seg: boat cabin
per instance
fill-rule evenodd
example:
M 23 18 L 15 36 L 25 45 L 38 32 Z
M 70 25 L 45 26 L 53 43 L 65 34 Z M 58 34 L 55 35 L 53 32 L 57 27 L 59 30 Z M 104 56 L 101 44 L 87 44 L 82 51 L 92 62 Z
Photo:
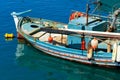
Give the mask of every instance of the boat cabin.
M 105 21 L 100 20 L 100 18 L 96 17 L 90 17 L 89 15 L 88 20 L 88 22 L 86 22 L 86 17 L 85 16 L 81 16 L 81 17 L 76 18 L 69 21 L 68 25 L 68 29 L 82 30 L 89 31 L 102 31 L 102 32 L 107 30 L 107 22 Z M 67 42 L 68 46 L 72 48 L 75 48 L 80 49 L 81 47 L 81 43 L 83 39 L 83 37 L 86 43 L 86 49 L 88 45 L 87 45 L 91 39 L 90 37 L 84 37 L 84 34 L 80 36 L 81 35 L 76 34 L 74 35 L 68 35 Z

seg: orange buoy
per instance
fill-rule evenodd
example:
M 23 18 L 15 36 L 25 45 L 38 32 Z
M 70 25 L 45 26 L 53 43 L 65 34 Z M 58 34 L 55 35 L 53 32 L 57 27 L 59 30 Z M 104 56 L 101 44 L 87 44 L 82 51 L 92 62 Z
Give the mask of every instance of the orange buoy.
M 82 12 L 75 12 L 71 14 L 70 19 L 70 20 L 80 17 L 84 15 Z
M 97 48 L 98 44 L 98 40 L 94 37 L 93 41 L 92 39 L 91 41 L 91 45 L 94 50 Z
M 48 41 L 50 43 L 54 42 L 53 41 L 53 37 L 49 36 Z
M 85 46 L 86 43 L 85 40 L 82 40 L 81 45 L 81 49 L 84 50 L 86 49 Z

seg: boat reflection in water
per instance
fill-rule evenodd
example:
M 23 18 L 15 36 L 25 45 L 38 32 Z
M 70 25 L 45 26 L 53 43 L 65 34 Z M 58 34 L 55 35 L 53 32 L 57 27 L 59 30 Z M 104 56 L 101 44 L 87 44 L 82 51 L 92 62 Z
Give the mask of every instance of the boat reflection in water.
M 34 70 L 38 71 L 37 74 L 43 74 L 43 72 L 49 75 L 44 75 L 44 79 L 47 79 L 48 80 L 48 76 L 50 80 L 62 80 L 60 79 L 65 80 L 78 80 L 76 79 L 83 80 L 97 80 L 95 79 L 100 80 L 119 80 L 118 76 L 120 76 L 120 74 L 118 70 L 114 70 L 106 69 L 103 68 L 90 66 L 76 63 L 61 59 L 51 56 L 44 54 L 31 46 L 24 43 L 20 43 L 20 41 L 17 45 L 16 54 L 16 59 L 17 65 L 19 65 L 23 67 L 26 67 L 31 70 L 31 69 Z
M 16 50 L 16 54 L 15 54 L 17 59 L 17 56 L 19 59 L 19 57 L 24 55 L 24 51 L 23 53 L 24 49 L 24 44 L 22 43 L 18 43 L 17 46 Z

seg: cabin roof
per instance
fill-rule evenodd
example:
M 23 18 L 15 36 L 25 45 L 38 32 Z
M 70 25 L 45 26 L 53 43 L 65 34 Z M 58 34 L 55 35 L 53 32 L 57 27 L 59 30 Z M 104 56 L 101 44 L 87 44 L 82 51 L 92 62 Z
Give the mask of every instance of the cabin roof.
M 77 24 L 86 25 L 86 17 L 82 16 L 80 17 L 72 20 L 68 23 L 70 24 L 79 25 Z M 94 22 L 98 20 L 98 18 L 89 17 L 88 20 L 88 24 Z

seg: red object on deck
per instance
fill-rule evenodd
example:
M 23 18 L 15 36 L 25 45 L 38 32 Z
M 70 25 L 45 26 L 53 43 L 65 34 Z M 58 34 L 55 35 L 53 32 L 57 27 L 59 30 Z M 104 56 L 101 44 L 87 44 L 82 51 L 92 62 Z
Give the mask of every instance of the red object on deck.
M 86 43 L 85 40 L 82 40 L 81 45 L 81 49 L 84 50 L 86 49 L 85 46 Z
M 53 37 L 49 36 L 48 41 L 50 43 L 54 42 L 53 41 Z
M 70 20 L 74 19 L 78 17 L 80 17 L 84 15 L 82 12 L 75 12 L 71 14 L 70 19 Z
M 17 33 L 17 38 L 19 39 L 23 39 L 24 37 L 19 33 Z

